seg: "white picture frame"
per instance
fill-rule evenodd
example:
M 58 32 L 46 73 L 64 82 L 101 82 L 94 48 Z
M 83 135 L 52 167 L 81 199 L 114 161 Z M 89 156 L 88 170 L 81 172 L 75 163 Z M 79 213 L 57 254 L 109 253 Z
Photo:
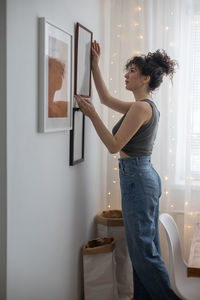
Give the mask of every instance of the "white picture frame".
M 73 62 L 73 35 L 59 28 L 48 21 L 43 17 L 39 19 L 39 127 L 39 132 L 45 133 L 52 132 L 67 131 L 72 129 L 73 105 L 73 71 L 74 67 Z

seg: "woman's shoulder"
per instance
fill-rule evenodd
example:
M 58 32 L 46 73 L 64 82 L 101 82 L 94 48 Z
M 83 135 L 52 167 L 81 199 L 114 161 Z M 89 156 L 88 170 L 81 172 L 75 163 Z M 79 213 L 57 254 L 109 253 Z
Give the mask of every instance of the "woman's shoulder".
M 141 100 L 139 101 L 137 101 L 133 102 L 129 110 L 130 110 L 140 113 L 148 113 L 152 111 L 151 106 L 148 104 L 151 104 L 145 101 Z
M 149 103 L 145 101 L 135 101 L 132 105 L 130 109 L 131 109 L 134 115 L 136 115 L 142 119 L 143 119 L 144 122 L 143 125 L 147 124 L 152 118 L 153 116 L 153 110 L 150 104 L 151 103 Z

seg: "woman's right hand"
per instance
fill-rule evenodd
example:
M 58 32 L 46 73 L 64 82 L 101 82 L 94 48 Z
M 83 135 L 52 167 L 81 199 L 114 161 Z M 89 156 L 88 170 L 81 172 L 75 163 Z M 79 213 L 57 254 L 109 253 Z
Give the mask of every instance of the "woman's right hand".
M 97 66 L 99 62 L 100 56 L 100 47 L 98 43 L 97 43 L 95 39 L 94 42 L 92 44 L 92 68 L 96 68 L 94 67 Z

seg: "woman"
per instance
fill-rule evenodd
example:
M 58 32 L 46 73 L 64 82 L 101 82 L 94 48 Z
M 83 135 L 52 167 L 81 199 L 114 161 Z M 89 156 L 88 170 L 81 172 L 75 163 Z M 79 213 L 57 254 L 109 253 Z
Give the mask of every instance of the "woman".
M 98 65 L 100 54 L 100 49 L 99 44 L 94 41 L 92 48 L 92 71 L 94 80 L 101 102 L 111 108 L 123 114 L 123 116 L 113 128 L 113 136 L 105 127 L 90 101 L 77 96 L 76 99 L 82 112 L 90 118 L 98 134 L 102 141 L 108 149 L 110 153 L 120 152 L 119 165 L 120 184 L 122 197 L 122 209 L 129 252 L 132 263 L 134 275 L 134 300 L 172 300 L 179 299 L 173 291 L 170 286 L 168 274 L 160 253 L 158 225 L 159 199 L 161 192 L 161 183 L 160 178 L 151 163 L 151 155 L 157 131 L 159 118 L 159 112 L 151 97 L 151 92 L 158 88 L 162 82 L 164 75 L 169 75 L 171 79 L 175 70 L 176 62 L 170 59 L 164 51 L 158 50 L 145 56 L 138 56 L 134 57 L 127 62 L 126 67 L 125 81 L 126 89 L 134 93 L 135 102 L 125 102 L 111 96 L 104 83 Z

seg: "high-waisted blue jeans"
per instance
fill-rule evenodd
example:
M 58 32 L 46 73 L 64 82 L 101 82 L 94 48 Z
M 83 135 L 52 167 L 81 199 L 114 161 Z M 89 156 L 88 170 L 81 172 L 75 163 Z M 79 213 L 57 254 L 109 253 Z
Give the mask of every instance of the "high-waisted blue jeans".
M 151 156 L 144 156 L 140 157 L 119 158 L 119 170 L 122 201 L 122 209 L 130 258 L 132 262 L 134 276 L 134 300 L 175 300 L 179 299 L 170 287 L 169 276 L 165 265 L 161 257 L 159 237 L 158 221 L 159 209 L 159 198 L 161 194 L 161 181 L 159 176 L 151 164 Z

